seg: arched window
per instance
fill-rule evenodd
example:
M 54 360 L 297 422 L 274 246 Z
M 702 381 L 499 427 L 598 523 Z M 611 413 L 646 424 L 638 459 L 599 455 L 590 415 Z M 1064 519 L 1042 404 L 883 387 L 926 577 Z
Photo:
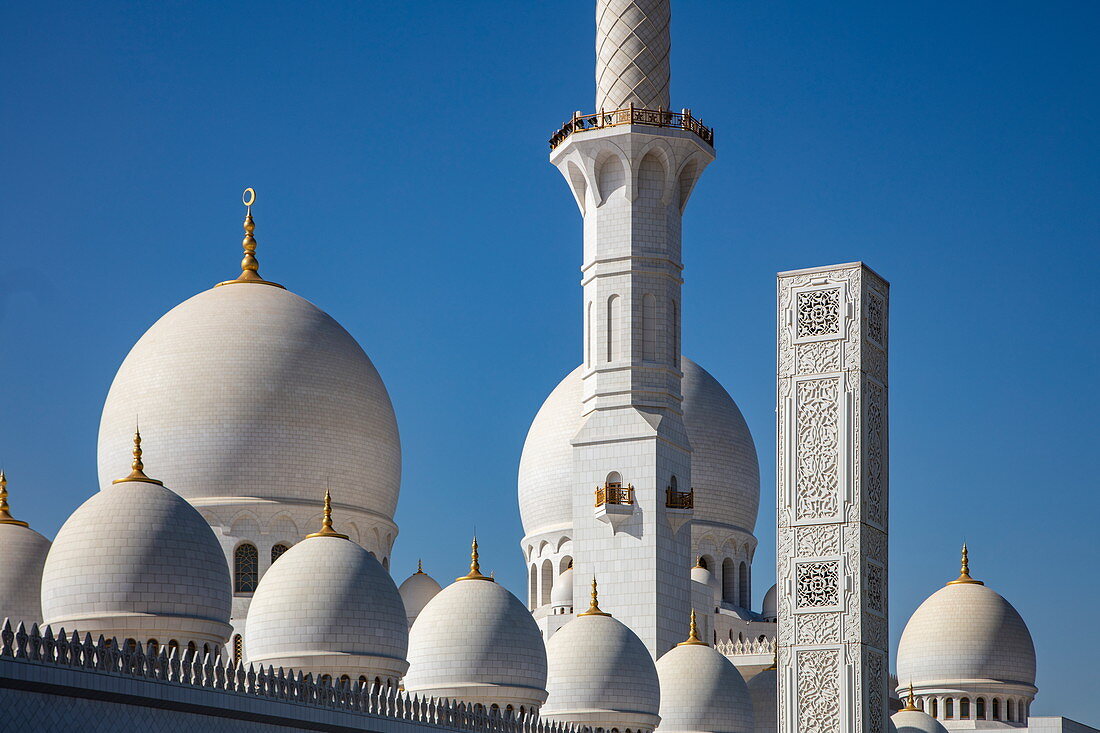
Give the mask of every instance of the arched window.
M 148 646 L 150 656 L 159 655 L 159 643 L 157 639 L 149 639 L 147 644 Z
M 592 366 L 592 345 L 594 337 L 593 326 L 593 303 L 590 301 L 587 306 L 585 333 L 586 345 L 586 354 L 585 361 L 587 366 Z
M 945 719 L 953 719 L 954 715 L 954 707 L 952 698 L 946 698 L 945 703 Z
M 322 684 L 327 685 L 331 685 L 332 681 L 332 676 L 328 674 L 323 674 L 321 678 Z
M 678 491 L 678 481 L 676 476 L 672 475 L 670 479 L 670 483 L 669 485 L 671 490 L 675 492 Z
M 281 557 L 289 548 L 286 544 L 279 543 L 272 546 L 270 554 L 270 562 L 273 563 Z
M 567 555 L 562 558 L 559 563 L 559 575 L 564 572 L 568 569 L 572 568 L 573 564 L 573 558 Z
M 670 320 L 667 327 L 669 333 L 670 359 L 673 365 L 678 368 L 680 367 L 679 319 L 678 308 L 678 304 L 673 300 L 669 300 Z
M 233 662 L 238 665 L 242 664 L 243 658 L 243 637 L 239 634 L 234 635 L 232 642 L 233 644 Z
M 725 558 L 722 563 L 722 600 L 729 603 L 736 604 L 736 590 L 737 586 L 736 575 L 736 568 L 731 558 Z
M 995 720 L 1000 720 L 1000 701 L 997 697 L 992 700 L 992 718 Z
M 133 653 L 137 651 L 137 641 L 132 638 L 127 638 L 124 643 L 124 650 L 129 653 Z
M 258 553 L 255 546 L 247 542 L 237 547 L 234 553 L 234 590 L 238 593 L 250 593 L 254 592 L 258 583 Z
M 168 644 L 168 652 L 170 657 L 173 653 L 178 655 L 179 651 L 179 643 L 176 639 L 171 639 Z
M 1015 718 L 1015 705 L 1013 699 L 1008 699 L 1006 704 L 1007 714 L 1006 719 L 1010 722 L 1014 722 Z
M 622 476 L 616 471 L 612 471 L 607 476 L 605 483 L 606 487 L 611 488 L 622 488 Z
M 967 696 L 960 699 L 959 719 L 970 719 L 970 700 Z
M 538 572 L 536 564 L 531 564 L 529 571 L 529 606 L 533 611 L 538 605 L 538 597 L 537 586 Z
M 980 697 L 975 700 L 975 716 L 977 720 L 986 720 L 986 702 L 984 698 Z
M 351 680 L 350 676 L 344 673 L 339 679 L 341 686 L 350 686 Z
M 741 561 L 739 571 L 739 605 L 744 608 L 749 609 L 751 602 L 750 593 L 749 569 L 746 562 Z
M 938 718 L 939 713 L 938 704 L 938 699 L 934 698 L 931 701 L 931 716 L 934 718 Z
M 708 559 L 704 556 L 700 556 L 697 561 L 698 566 L 705 569 L 709 569 Z
M 545 605 L 550 603 L 554 577 L 554 569 L 552 561 L 549 558 L 543 561 L 541 569 L 540 588 L 541 592 L 540 601 L 540 605 Z
M 191 641 L 187 643 L 186 650 L 194 656 L 197 652 L 197 647 L 195 642 Z
M 616 294 L 608 298 L 607 309 L 607 321 L 606 328 L 607 350 L 607 361 L 611 362 L 618 358 L 619 345 L 617 344 L 618 334 L 618 327 L 620 304 L 620 297 Z
M 642 351 L 642 360 L 651 362 L 657 360 L 658 336 L 658 329 L 656 307 L 656 299 L 652 294 L 646 293 L 642 299 L 642 332 L 643 336 Z

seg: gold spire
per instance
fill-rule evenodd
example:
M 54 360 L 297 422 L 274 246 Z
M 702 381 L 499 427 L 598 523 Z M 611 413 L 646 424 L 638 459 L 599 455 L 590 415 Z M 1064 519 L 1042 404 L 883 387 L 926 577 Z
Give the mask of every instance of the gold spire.
M 692 609 L 690 618 L 689 635 L 688 640 L 681 642 L 676 646 L 695 645 L 707 645 L 707 643 L 699 638 L 696 617 L 696 611 Z
M 481 575 L 479 563 L 478 542 L 477 544 L 476 534 L 473 538 L 471 556 L 470 571 L 467 575 L 457 578 L 458 581 L 465 580 L 483 580 L 495 582 L 492 577 Z
M 326 489 L 324 500 L 324 504 L 321 530 L 306 536 L 307 539 L 318 537 L 331 537 L 343 539 L 349 539 L 348 536 L 337 532 L 333 529 L 332 518 L 331 497 L 330 492 Z
M 703 563 L 703 559 L 702 555 L 698 555 L 696 563 L 693 567 L 693 569 L 707 569 Z
M 415 574 L 425 574 L 422 567 L 422 559 L 418 559 L 418 568 Z
M 912 681 L 910 681 L 906 705 L 902 709 L 902 711 L 918 711 L 920 710 L 915 704 L 914 694 Z
M 14 519 L 10 514 L 10 508 L 8 502 L 7 479 L 4 471 L 0 469 L 0 524 L 10 524 L 25 527 L 29 526 L 27 522 Z
M 958 578 L 947 583 L 947 585 L 958 584 L 975 584 L 984 585 L 983 582 L 971 578 L 969 574 L 968 551 L 967 545 L 964 543 L 962 547 L 961 566 L 960 574 Z
M 578 615 L 581 616 L 610 616 L 611 614 L 604 612 L 599 608 L 598 601 L 598 591 L 596 578 L 593 576 L 591 587 L 591 597 L 590 606 L 588 610 Z
M 263 284 L 283 288 L 282 285 L 264 280 L 258 273 L 258 261 L 255 255 L 256 247 L 256 241 L 253 235 L 255 224 L 251 214 L 251 206 L 256 202 L 256 194 L 253 188 L 246 188 L 242 195 L 242 202 L 246 207 L 246 216 L 244 220 L 243 227 L 245 234 L 242 243 L 244 254 L 241 264 L 242 272 L 236 279 L 218 283 L 218 286 L 237 283 L 246 283 Z
M 135 428 L 135 432 L 133 440 L 134 447 L 132 452 L 133 458 L 131 466 L 131 473 L 126 477 L 115 480 L 111 483 L 116 484 L 126 482 L 144 482 L 159 485 L 164 485 L 161 481 L 146 476 L 143 470 L 144 466 L 142 460 L 141 437 L 139 429 Z

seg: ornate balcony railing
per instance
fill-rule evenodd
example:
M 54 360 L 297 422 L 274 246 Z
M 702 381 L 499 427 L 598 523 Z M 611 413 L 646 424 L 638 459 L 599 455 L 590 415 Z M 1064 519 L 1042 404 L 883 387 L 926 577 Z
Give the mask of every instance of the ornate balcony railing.
M 694 503 L 694 494 L 693 489 L 687 492 L 680 492 L 670 487 L 666 489 L 666 507 L 676 509 L 693 509 Z
M 633 486 L 623 487 L 617 484 L 608 484 L 604 486 L 597 486 L 595 492 L 595 506 L 598 507 L 609 504 L 620 505 L 634 505 L 634 490 Z
M 693 117 L 689 108 L 678 113 L 667 110 L 654 110 L 631 107 L 610 111 L 603 111 L 586 115 L 576 114 L 559 129 L 549 140 L 551 150 L 555 149 L 573 133 L 630 124 L 682 129 L 693 133 L 710 146 L 714 146 L 714 130 L 702 124 L 701 120 Z

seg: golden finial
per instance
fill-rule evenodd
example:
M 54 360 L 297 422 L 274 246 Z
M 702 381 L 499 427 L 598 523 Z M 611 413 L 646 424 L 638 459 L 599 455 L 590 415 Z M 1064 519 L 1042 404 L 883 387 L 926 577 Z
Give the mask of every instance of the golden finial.
M 332 518 L 331 497 L 330 492 L 326 490 L 324 498 L 324 502 L 322 522 L 322 527 L 320 531 L 307 535 L 306 538 L 325 537 L 331 537 L 343 539 L 349 539 L 348 536 L 337 532 L 333 529 Z
M 131 466 L 131 473 L 126 477 L 115 480 L 111 483 L 116 484 L 126 482 L 144 482 L 159 485 L 164 485 L 161 481 L 146 476 L 143 470 L 144 466 L 142 460 L 141 436 L 138 428 L 135 428 L 135 432 L 133 440 L 134 447 L 132 452 L 133 458 Z
M 8 502 L 7 479 L 4 471 L 0 469 L 0 524 L 10 524 L 25 527 L 29 526 L 27 522 L 14 519 L 10 514 L 10 508 Z
M 703 559 L 702 555 L 698 555 L 696 563 L 693 567 L 693 569 L 707 569 L 703 563 Z
M 678 644 L 677 646 L 692 645 L 706 645 L 708 644 L 699 638 L 696 617 L 696 611 L 692 609 L 690 617 L 689 636 L 687 640 Z
M 610 616 L 611 614 L 604 612 L 599 608 L 598 601 L 598 590 L 596 578 L 593 576 L 591 587 L 591 595 L 590 606 L 588 610 L 578 615 L 581 616 Z
M 967 545 L 964 543 L 962 547 L 961 564 L 960 574 L 958 578 L 947 583 L 948 585 L 955 584 L 975 584 L 984 585 L 983 582 L 971 578 L 969 574 L 968 551 Z
M 778 665 L 778 646 L 773 653 L 773 659 L 770 665 L 762 671 L 776 670 Z
M 425 574 L 422 567 L 422 559 L 418 559 L 418 568 L 415 574 Z
M 491 577 L 482 575 L 480 571 L 478 546 L 476 535 L 473 538 L 471 555 L 470 572 L 466 575 L 455 579 L 458 580 L 483 580 L 495 582 Z
M 242 202 L 246 207 L 246 216 L 244 220 L 243 227 L 245 234 L 242 243 L 244 254 L 241 264 L 242 271 L 237 279 L 218 283 L 218 286 L 236 283 L 249 283 L 271 285 L 283 289 L 282 285 L 264 280 L 258 273 L 258 261 L 255 255 L 256 247 L 256 241 L 253 235 L 255 229 L 255 225 L 251 212 L 251 206 L 256 202 L 256 194 L 254 188 L 246 188 L 242 195 Z
M 912 681 L 909 682 L 909 690 L 905 707 L 902 708 L 902 711 L 917 711 L 921 710 L 915 705 L 914 691 Z

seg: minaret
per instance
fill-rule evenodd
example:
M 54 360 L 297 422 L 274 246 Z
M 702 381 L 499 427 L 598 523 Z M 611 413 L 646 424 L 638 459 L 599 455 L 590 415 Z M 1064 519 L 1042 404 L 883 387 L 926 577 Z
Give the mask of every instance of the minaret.
M 583 425 L 573 440 L 574 596 L 582 598 L 584 579 L 597 575 L 602 579 L 604 605 L 641 637 L 655 658 L 681 640 L 682 621 L 689 613 L 690 528 L 691 504 L 690 446 L 681 415 L 681 214 L 701 171 L 714 159 L 713 134 L 687 111 L 669 112 L 669 0 L 597 0 L 597 112 L 588 115 L 576 114 L 552 137 L 550 159 L 567 180 L 583 217 Z

